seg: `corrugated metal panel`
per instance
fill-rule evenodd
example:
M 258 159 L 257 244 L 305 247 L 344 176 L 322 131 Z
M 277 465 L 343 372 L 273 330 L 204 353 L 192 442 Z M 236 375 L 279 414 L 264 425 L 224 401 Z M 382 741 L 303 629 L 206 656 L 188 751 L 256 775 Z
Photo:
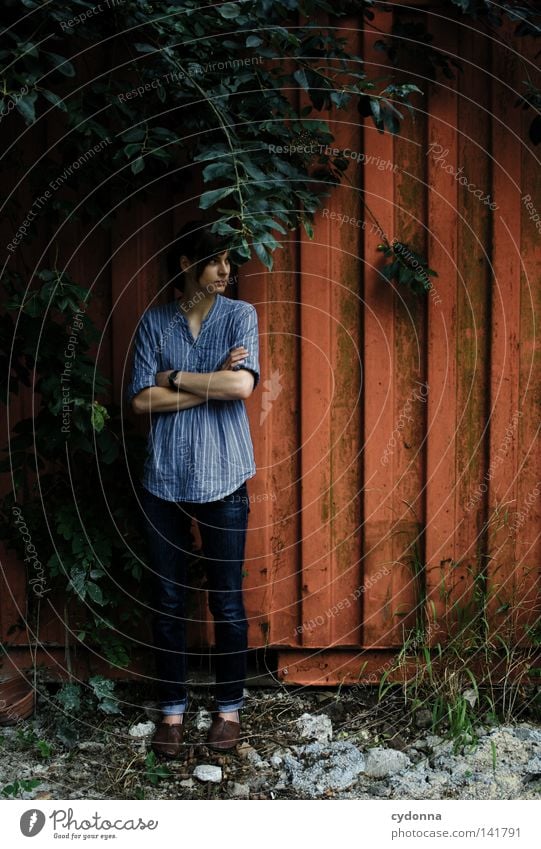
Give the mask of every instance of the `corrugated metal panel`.
M 422 611 L 428 618 L 432 643 L 455 636 L 464 627 L 458 607 L 479 611 L 482 593 L 495 594 L 488 606 L 491 633 L 509 631 L 518 644 L 539 607 L 539 344 L 536 337 L 540 308 L 541 251 L 538 234 L 520 197 L 527 192 L 541 210 L 540 162 L 526 135 L 531 114 L 513 107 L 524 74 L 520 58 L 466 26 L 431 17 L 437 47 L 460 56 L 466 70 L 454 80 L 416 80 L 426 94 L 413 121 L 406 119 L 399 137 L 378 133 L 370 120 L 360 122 L 357 110 L 327 114 L 337 145 L 353 152 L 345 183 L 333 191 L 317 221 L 314 238 L 289 233 L 270 273 L 255 261 L 242 268 L 237 296 L 256 305 L 260 324 L 261 385 L 247 402 L 259 473 L 249 483 L 251 510 L 245 569 L 245 593 L 251 646 L 279 647 L 280 675 L 304 683 L 377 680 Z M 191 200 L 171 198 L 166 191 L 118 220 L 110 246 L 97 238 L 77 252 L 78 269 L 98 274 L 97 244 L 111 256 L 111 284 L 100 288 L 106 346 L 100 354 L 104 366 L 110 356 L 115 396 L 119 401 L 126 381 L 132 335 L 140 315 L 151 302 L 170 298 L 159 276 L 157 255 L 179 225 L 196 211 L 198 185 Z M 384 280 L 379 273 L 381 235 L 414 243 L 439 273 L 425 301 Z M 2 639 L 24 604 L 24 569 L 7 557 L 8 592 L 2 592 Z M 352 21 L 342 29 L 355 53 L 363 51 L 370 75 L 383 75 L 382 53 L 373 49 L 374 32 Z M 201 592 L 199 611 L 190 628 L 192 646 L 212 644 L 212 626 Z M 499 205 L 493 212 L 453 176 L 458 172 Z M 61 609 L 50 615 L 49 640 L 62 642 Z M 510 533 L 504 510 L 520 511 L 517 531 Z M 390 32 L 392 15 L 377 15 L 377 30 Z M 339 223 L 336 214 L 353 218 L 356 223 Z

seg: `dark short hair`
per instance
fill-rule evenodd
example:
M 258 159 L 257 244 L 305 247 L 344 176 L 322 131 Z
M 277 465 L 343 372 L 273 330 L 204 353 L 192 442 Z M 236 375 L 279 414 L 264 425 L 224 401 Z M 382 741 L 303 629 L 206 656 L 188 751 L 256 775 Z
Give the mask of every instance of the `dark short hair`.
M 185 254 L 195 265 L 196 280 L 199 279 L 209 261 L 215 256 L 230 248 L 230 238 L 211 232 L 212 223 L 201 219 L 188 221 L 175 236 L 166 254 L 166 263 L 169 280 L 176 288 L 182 289 L 184 272 L 180 268 L 180 258 Z

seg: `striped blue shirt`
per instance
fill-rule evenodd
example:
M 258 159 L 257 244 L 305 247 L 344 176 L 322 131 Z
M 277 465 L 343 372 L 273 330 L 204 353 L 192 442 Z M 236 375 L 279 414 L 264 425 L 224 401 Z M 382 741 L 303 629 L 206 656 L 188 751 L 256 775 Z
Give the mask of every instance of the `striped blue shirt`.
M 142 483 L 147 490 L 164 500 L 173 501 L 207 502 L 219 499 L 233 492 L 247 479 L 256 475 L 253 447 L 245 404 L 242 399 L 225 401 L 211 399 L 202 404 L 176 412 L 152 413 Z M 203 320 L 198 336 L 194 340 L 185 314 L 177 301 L 148 309 L 141 319 L 135 335 L 132 377 L 125 394 L 128 404 L 142 389 L 155 385 L 156 372 L 174 369 L 201 373 L 218 371 L 231 349 L 243 345 L 250 354 L 234 368 L 247 368 L 254 373 L 254 389 L 259 381 L 259 354 L 257 313 L 254 306 L 244 301 L 230 299 L 218 293 L 207 315 Z

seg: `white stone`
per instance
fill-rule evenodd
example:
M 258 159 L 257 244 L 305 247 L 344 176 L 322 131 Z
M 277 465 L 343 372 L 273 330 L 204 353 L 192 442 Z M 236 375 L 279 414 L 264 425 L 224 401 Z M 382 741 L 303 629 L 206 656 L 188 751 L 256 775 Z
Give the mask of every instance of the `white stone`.
M 154 731 L 156 726 L 153 722 L 149 720 L 149 721 L 136 724 L 131 726 L 128 733 L 132 737 L 136 738 L 140 738 L 145 737 L 151 735 Z
M 248 762 L 257 767 L 261 766 L 263 763 L 263 759 L 256 750 L 252 748 L 251 751 L 246 752 L 246 758 Z
M 312 715 L 308 713 L 304 713 L 297 719 L 296 723 L 299 733 L 302 738 L 313 740 L 320 743 L 326 743 L 331 741 L 333 732 L 332 723 L 329 717 L 325 715 Z
M 231 791 L 231 795 L 235 797 L 242 798 L 249 798 L 250 788 L 248 785 L 236 782 L 234 782 Z
M 400 751 L 381 747 L 370 748 L 366 753 L 365 772 L 367 776 L 375 778 L 382 778 L 400 772 L 408 767 L 412 765 L 410 758 L 404 753 Z
M 474 688 L 469 688 L 462 693 L 463 698 L 470 704 L 473 709 L 477 701 L 477 693 Z
M 193 771 L 193 776 L 203 782 L 210 782 L 219 783 L 222 779 L 222 769 L 218 766 L 207 764 L 198 764 Z
M 196 728 L 200 731 L 207 731 L 211 727 L 212 723 L 212 717 L 209 711 L 202 709 L 198 711 L 196 716 L 195 721 Z

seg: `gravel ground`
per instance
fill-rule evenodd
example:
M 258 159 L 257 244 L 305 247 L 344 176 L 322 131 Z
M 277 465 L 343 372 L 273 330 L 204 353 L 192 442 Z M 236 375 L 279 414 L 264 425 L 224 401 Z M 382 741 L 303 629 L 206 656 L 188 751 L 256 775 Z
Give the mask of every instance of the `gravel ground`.
M 300 799 L 323 798 L 354 799 L 382 798 L 395 799 L 538 799 L 541 791 L 541 726 L 536 717 L 525 713 L 514 723 L 477 726 L 477 741 L 455 751 L 443 728 L 433 729 L 429 712 L 421 709 L 414 715 L 406 715 L 402 699 L 391 695 L 378 705 L 374 688 L 357 688 L 354 694 L 330 689 L 293 691 L 284 687 L 259 687 L 246 691 L 246 706 L 241 713 L 243 740 L 233 753 L 217 754 L 208 749 L 204 743 L 212 706 L 207 696 L 192 690 L 184 753 L 176 760 L 155 759 L 149 742 L 160 714 L 135 685 L 118 686 L 118 695 L 123 699 L 121 715 L 85 714 L 78 720 L 68 721 L 51 702 L 54 684 L 41 692 L 35 717 L 0 729 L 0 787 L 6 798 L 71 800 L 78 799 Z M 9 796 L 5 786 L 32 779 L 40 782 L 30 790 L 19 785 Z

